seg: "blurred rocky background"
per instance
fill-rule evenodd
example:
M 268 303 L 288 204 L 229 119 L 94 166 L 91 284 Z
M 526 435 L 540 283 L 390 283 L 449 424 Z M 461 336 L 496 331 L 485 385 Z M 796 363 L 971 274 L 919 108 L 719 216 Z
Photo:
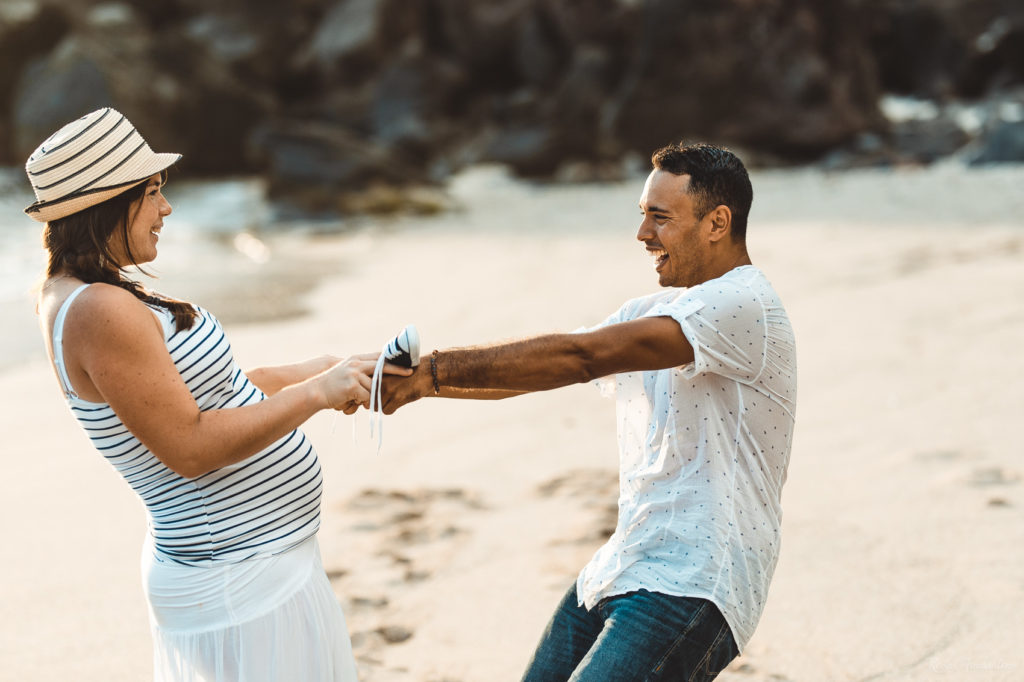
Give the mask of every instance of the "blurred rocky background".
M 645 165 L 652 149 L 677 139 L 707 139 L 739 149 L 754 166 L 815 163 L 827 168 L 928 163 L 955 156 L 971 164 L 1024 161 L 1024 4 L 1019 0 L 291 0 L 120 0 L 0 0 L 0 164 L 17 165 L 55 128 L 100 106 L 114 106 L 129 116 L 156 150 L 182 151 L 181 173 L 191 176 L 265 175 L 271 197 L 309 212 L 347 211 L 378 188 L 430 187 L 472 163 L 499 162 L 525 177 L 570 181 L 614 179 Z

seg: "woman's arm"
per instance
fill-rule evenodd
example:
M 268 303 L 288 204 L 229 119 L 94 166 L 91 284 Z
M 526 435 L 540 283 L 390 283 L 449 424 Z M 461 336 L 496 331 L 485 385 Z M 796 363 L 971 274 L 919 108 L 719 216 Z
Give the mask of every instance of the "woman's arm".
M 282 389 L 299 383 L 328 370 L 344 360 L 329 354 L 297 363 L 285 365 L 255 368 L 246 372 L 247 378 L 268 396 L 276 394 Z
M 341 409 L 349 413 L 369 402 L 370 379 L 375 363 L 368 355 L 351 358 L 280 390 L 264 401 L 243 407 L 201 411 L 175 367 L 150 310 L 125 291 L 112 286 L 96 285 L 84 292 L 65 321 L 65 359 L 81 368 L 95 389 L 129 429 L 159 460 L 180 475 L 191 478 L 245 459 L 293 430 L 322 408 Z M 406 373 L 393 367 L 389 372 Z

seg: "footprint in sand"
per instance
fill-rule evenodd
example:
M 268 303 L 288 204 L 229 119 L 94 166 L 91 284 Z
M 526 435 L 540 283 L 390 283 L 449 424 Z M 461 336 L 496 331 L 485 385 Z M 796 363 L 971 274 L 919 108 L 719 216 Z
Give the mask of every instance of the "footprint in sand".
M 1007 471 L 1001 467 L 994 467 L 981 468 L 975 469 L 968 481 L 971 486 L 981 487 L 1017 484 L 1020 480 L 1020 476 L 1015 473 Z
M 400 588 L 418 589 L 418 584 L 428 582 L 436 570 L 443 569 L 460 541 L 468 536 L 469 531 L 459 525 L 458 521 L 465 518 L 467 511 L 478 511 L 487 508 L 474 493 L 460 489 L 433 489 L 399 490 L 366 489 L 345 503 L 345 516 L 354 519 L 350 527 L 356 534 L 353 552 L 357 551 L 356 544 L 366 545 L 360 552 L 364 559 L 345 570 L 333 571 L 344 581 L 338 588 L 343 595 L 347 590 L 358 595 L 349 598 L 346 610 L 353 630 L 352 639 L 353 647 L 361 666 L 361 675 L 372 677 L 384 665 L 379 654 L 383 648 L 401 644 L 415 637 L 415 629 L 393 622 L 395 610 L 387 596 L 374 596 L 376 592 L 400 594 Z
M 349 600 L 350 606 L 350 610 L 358 611 L 382 609 L 388 606 L 390 602 L 387 597 L 364 597 L 356 596 Z
M 413 554 L 425 554 L 439 543 L 449 542 L 469 532 L 456 524 L 456 520 L 463 517 L 467 510 L 484 510 L 485 506 L 476 495 L 461 489 L 419 489 L 413 491 L 366 489 L 347 504 L 349 514 L 355 513 L 360 518 L 352 527 L 356 531 L 379 532 L 383 537 L 378 555 L 388 558 L 393 565 L 403 568 L 405 581 L 418 581 L 428 578 L 430 573 L 419 567 Z
M 793 682 L 788 676 L 776 673 L 765 673 L 750 663 L 736 659 L 727 667 L 724 673 L 732 673 L 752 676 L 757 675 L 756 679 L 768 682 Z
M 574 534 L 571 539 L 559 540 L 553 544 L 591 544 L 606 540 L 614 531 L 617 523 L 618 511 L 617 501 L 618 493 L 618 472 L 604 469 L 577 469 L 543 483 L 537 489 L 538 495 L 543 498 L 568 497 L 583 498 L 582 507 L 595 510 L 594 520 Z
M 975 469 L 967 481 L 970 486 L 982 488 L 997 486 L 1009 486 L 1018 484 L 1021 479 L 1020 475 L 997 466 Z M 1007 508 L 1013 506 L 1009 499 L 1003 496 L 991 496 L 987 502 L 987 506 L 995 508 Z

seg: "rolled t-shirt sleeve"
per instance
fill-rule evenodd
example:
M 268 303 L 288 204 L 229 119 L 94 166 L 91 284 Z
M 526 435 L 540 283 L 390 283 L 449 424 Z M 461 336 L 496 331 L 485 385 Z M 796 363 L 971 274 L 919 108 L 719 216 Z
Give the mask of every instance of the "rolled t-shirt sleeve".
M 628 316 L 631 310 L 637 306 L 640 299 L 634 299 L 626 303 L 600 323 L 592 326 L 586 326 L 575 329 L 572 333 L 585 333 L 595 331 L 599 329 L 625 321 L 632 318 Z M 603 397 L 614 397 L 616 393 L 616 382 L 615 375 L 609 375 L 594 379 L 591 383 L 597 387 Z
M 585 333 L 595 331 L 604 327 L 626 321 L 634 318 L 628 317 L 630 307 L 635 305 L 635 301 L 629 301 L 601 322 L 592 326 L 584 326 L 576 329 L 571 333 Z
M 694 351 L 694 362 L 681 368 L 685 377 L 691 378 L 704 373 L 714 373 L 744 383 L 754 383 L 764 369 L 766 353 L 766 326 L 763 306 L 747 286 L 719 279 L 692 288 L 667 290 L 628 301 L 598 325 L 576 329 L 575 333 L 591 332 L 604 327 L 645 317 L 669 317 L 677 322 Z M 594 381 L 606 396 L 614 394 L 615 377 L 604 377 Z
M 671 300 L 658 302 L 643 313 L 644 317 L 670 317 L 677 322 L 694 351 L 694 362 L 682 368 L 684 375 L 689 378 L 705 373 L 714 373 L 743 383 L 755 382 L 763 369 L 765 354 L 765 322 L 761 303 L 745 289 L 717 283 L 711 287 L 703 285 L 686 290 Z

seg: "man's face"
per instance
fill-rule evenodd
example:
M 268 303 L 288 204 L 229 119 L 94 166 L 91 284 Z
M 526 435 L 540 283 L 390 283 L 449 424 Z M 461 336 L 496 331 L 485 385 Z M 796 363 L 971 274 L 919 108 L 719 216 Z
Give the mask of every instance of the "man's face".
M 709 243 L 707 237 L 711 221 L 698 220 L 694 212 L 694 204 L 688 192 L 690 175 L 677 175 L 656 168 L 648 177 L 639 204 L 643 217 L 636 238 L 644 243 L 649 254 L 654 258 L 655 268 L 659 275 L 659 285 L 669 287 L 687 287 L 696 285 L 706 280 L 703 276 Z

